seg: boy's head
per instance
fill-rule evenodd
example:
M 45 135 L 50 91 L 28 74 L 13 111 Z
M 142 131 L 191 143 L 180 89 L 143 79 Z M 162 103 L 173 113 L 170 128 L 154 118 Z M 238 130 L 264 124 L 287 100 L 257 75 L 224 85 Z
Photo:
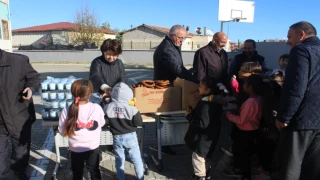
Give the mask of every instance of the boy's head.
M 199 89 L 199 94 L 202 96 L 207 96 L 211 94 L 216 92 L 217 90 L 217 82 L 213 79 L 209 77 L 206 77 L 201 80 L 200 85 L 198 91 Z
M 132 90 L 127 84 L 120 82 L 121 83 L 117 83 L 112 89 L 111 96 L 112 101 L 118 102 L 125 103 L 127 104 L 129 101 L 133 99 L 133 94 Z
M 284 54 L 280 56 L 279 61 L 279 65 L 280 69 L 284 70 L 286 67 L 289 59 L 289 55 L 288 54 Z
M 284 77 L 284 73 L 282 71 L 278 71 L 276 72 L 270 76 L 270 79 L 276 82 L 281 86 L 283 85 Z
M 255 62 L 247 62 L 243 64 L 242 65 L 239 72 L 239 78 L 241 79 L 245 79 L 251 75 L 252 74 L 261 74 L 263 73 L 262 68 L 262 67 L 259 63 Z

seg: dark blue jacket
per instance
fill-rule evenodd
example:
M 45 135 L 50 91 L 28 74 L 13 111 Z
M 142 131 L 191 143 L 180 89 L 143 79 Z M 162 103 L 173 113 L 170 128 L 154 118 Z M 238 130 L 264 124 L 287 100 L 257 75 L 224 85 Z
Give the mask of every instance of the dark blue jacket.
M 154 68 L 154 75 L 153 79 L 156 80 L 168 80 L 172 82 L 178 77 L 197 83 L 199 83 L 199 82 L 196 77 L 193 76 L 191 72 L 190 72 L 184 67 L 180 48 L 174 45 L 171 39 L 167 36 L 166 36 L 164 40 L 160 43 L 156 50 L 155 50 L 153 58 Z
M 306 39 L 301 44 L 294 47 L 291 50 L 288 64 L 286 68 L 286 75 L 283 87 L 281 100 L 280 103 L 280 109 L 278 116 L 279 121 L 286 123 L 290 123 L 289 126 L 294 130 L 320 130 L 320 58 L 320 41 L 318 37 L 314 36 Z

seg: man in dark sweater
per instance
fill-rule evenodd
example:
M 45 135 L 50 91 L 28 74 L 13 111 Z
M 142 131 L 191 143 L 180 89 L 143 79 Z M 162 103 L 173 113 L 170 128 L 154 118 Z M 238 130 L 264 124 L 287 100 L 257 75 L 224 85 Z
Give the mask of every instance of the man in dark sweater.
M 291 25 L 288 32 L 288 39 L 287 43 L 292 47 L 286 69 L 286 77 L 284 81 L 280 105 L 280 109 L 278 113 L 278 119 L 276 122 L 277 127 L 282 130 L 280 135 L 282 140 L 280 162 L 280 180 L 287 180 L 299 179 L 303 180 L 320 179 L 320 130 L 320 113 L 319 109 L 320 101 L 320 93 L 319 89 L 320 85 L 320 42 L 315 27 L 308 22 L 302 21 Z
M 219 32 L 214 34 L 212 41 L 207 45 L 201 48 L 195 52 L 194 58 L 193 67 L 195 71 L 193 75 L 197 77 L 197 79 L 201 81 L 202 79 L 206 77 L 210 77 L 216 81 L 219 82 L 223 83 L 224 85 L 228 85 L 230 81 L 231 80 L 227 77 L 228 61 L 228 57 L 226 52 L 223 48 L 227 42 L 228 38 L 225 33 L 221 32 Z

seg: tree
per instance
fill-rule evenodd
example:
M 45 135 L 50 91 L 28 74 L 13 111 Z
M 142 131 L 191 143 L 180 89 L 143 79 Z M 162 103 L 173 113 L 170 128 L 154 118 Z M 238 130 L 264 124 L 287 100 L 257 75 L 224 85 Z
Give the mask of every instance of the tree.
M 96 15 L 93 10 L 91 11 L 88 6 L 85 7 L 80 9 L 76 11 L 76 15 L 74 24 L 74 31 L 75 31 L 73 40 L 75 44 L 83 44 L 94 43 L 98 46 L 101 44 L 104 39 L 104 33 L 99 23 Z
M 109 22 L 105 22 L 103 23 L 102 23 L 101 27 L 102 29 L 111 30 L 111 26 Z

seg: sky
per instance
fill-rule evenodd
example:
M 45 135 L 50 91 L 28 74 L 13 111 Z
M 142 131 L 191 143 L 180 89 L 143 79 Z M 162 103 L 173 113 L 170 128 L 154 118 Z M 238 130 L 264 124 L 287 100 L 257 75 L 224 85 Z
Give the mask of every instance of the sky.
M 100 23 L 109 22 L 112 28 L 127 29 L 141 25 L 146 24 L 170 28 L 173 25 L 178 24 L 190 26 L 190 32 L 194 34 L 197 27 L 206 28 L 215 32 L 220 31 L 220 21 L 218 21 L 218 0 L 199 0 L 195 1 L 187 0 L 93 0 L 10 0 L 11 18 L 12 29 L 21 28 L 58 22 L 74 22 L 76 10 L 87 6 L 94 11 Z M 224 23 L 224 31 L 229 37 L 230 41 L 242 41 L 249 38 L 258 41 L 262 41 L 266 39 L 285 39 L 289 26 L 298 21 L 310 21 L 320 32 L 320 21 L 316 14 L 319 10 L 320 4 L 320 0 L 255 0 L 255 11 L 253 23 L 245 23 L 237 22 Z

